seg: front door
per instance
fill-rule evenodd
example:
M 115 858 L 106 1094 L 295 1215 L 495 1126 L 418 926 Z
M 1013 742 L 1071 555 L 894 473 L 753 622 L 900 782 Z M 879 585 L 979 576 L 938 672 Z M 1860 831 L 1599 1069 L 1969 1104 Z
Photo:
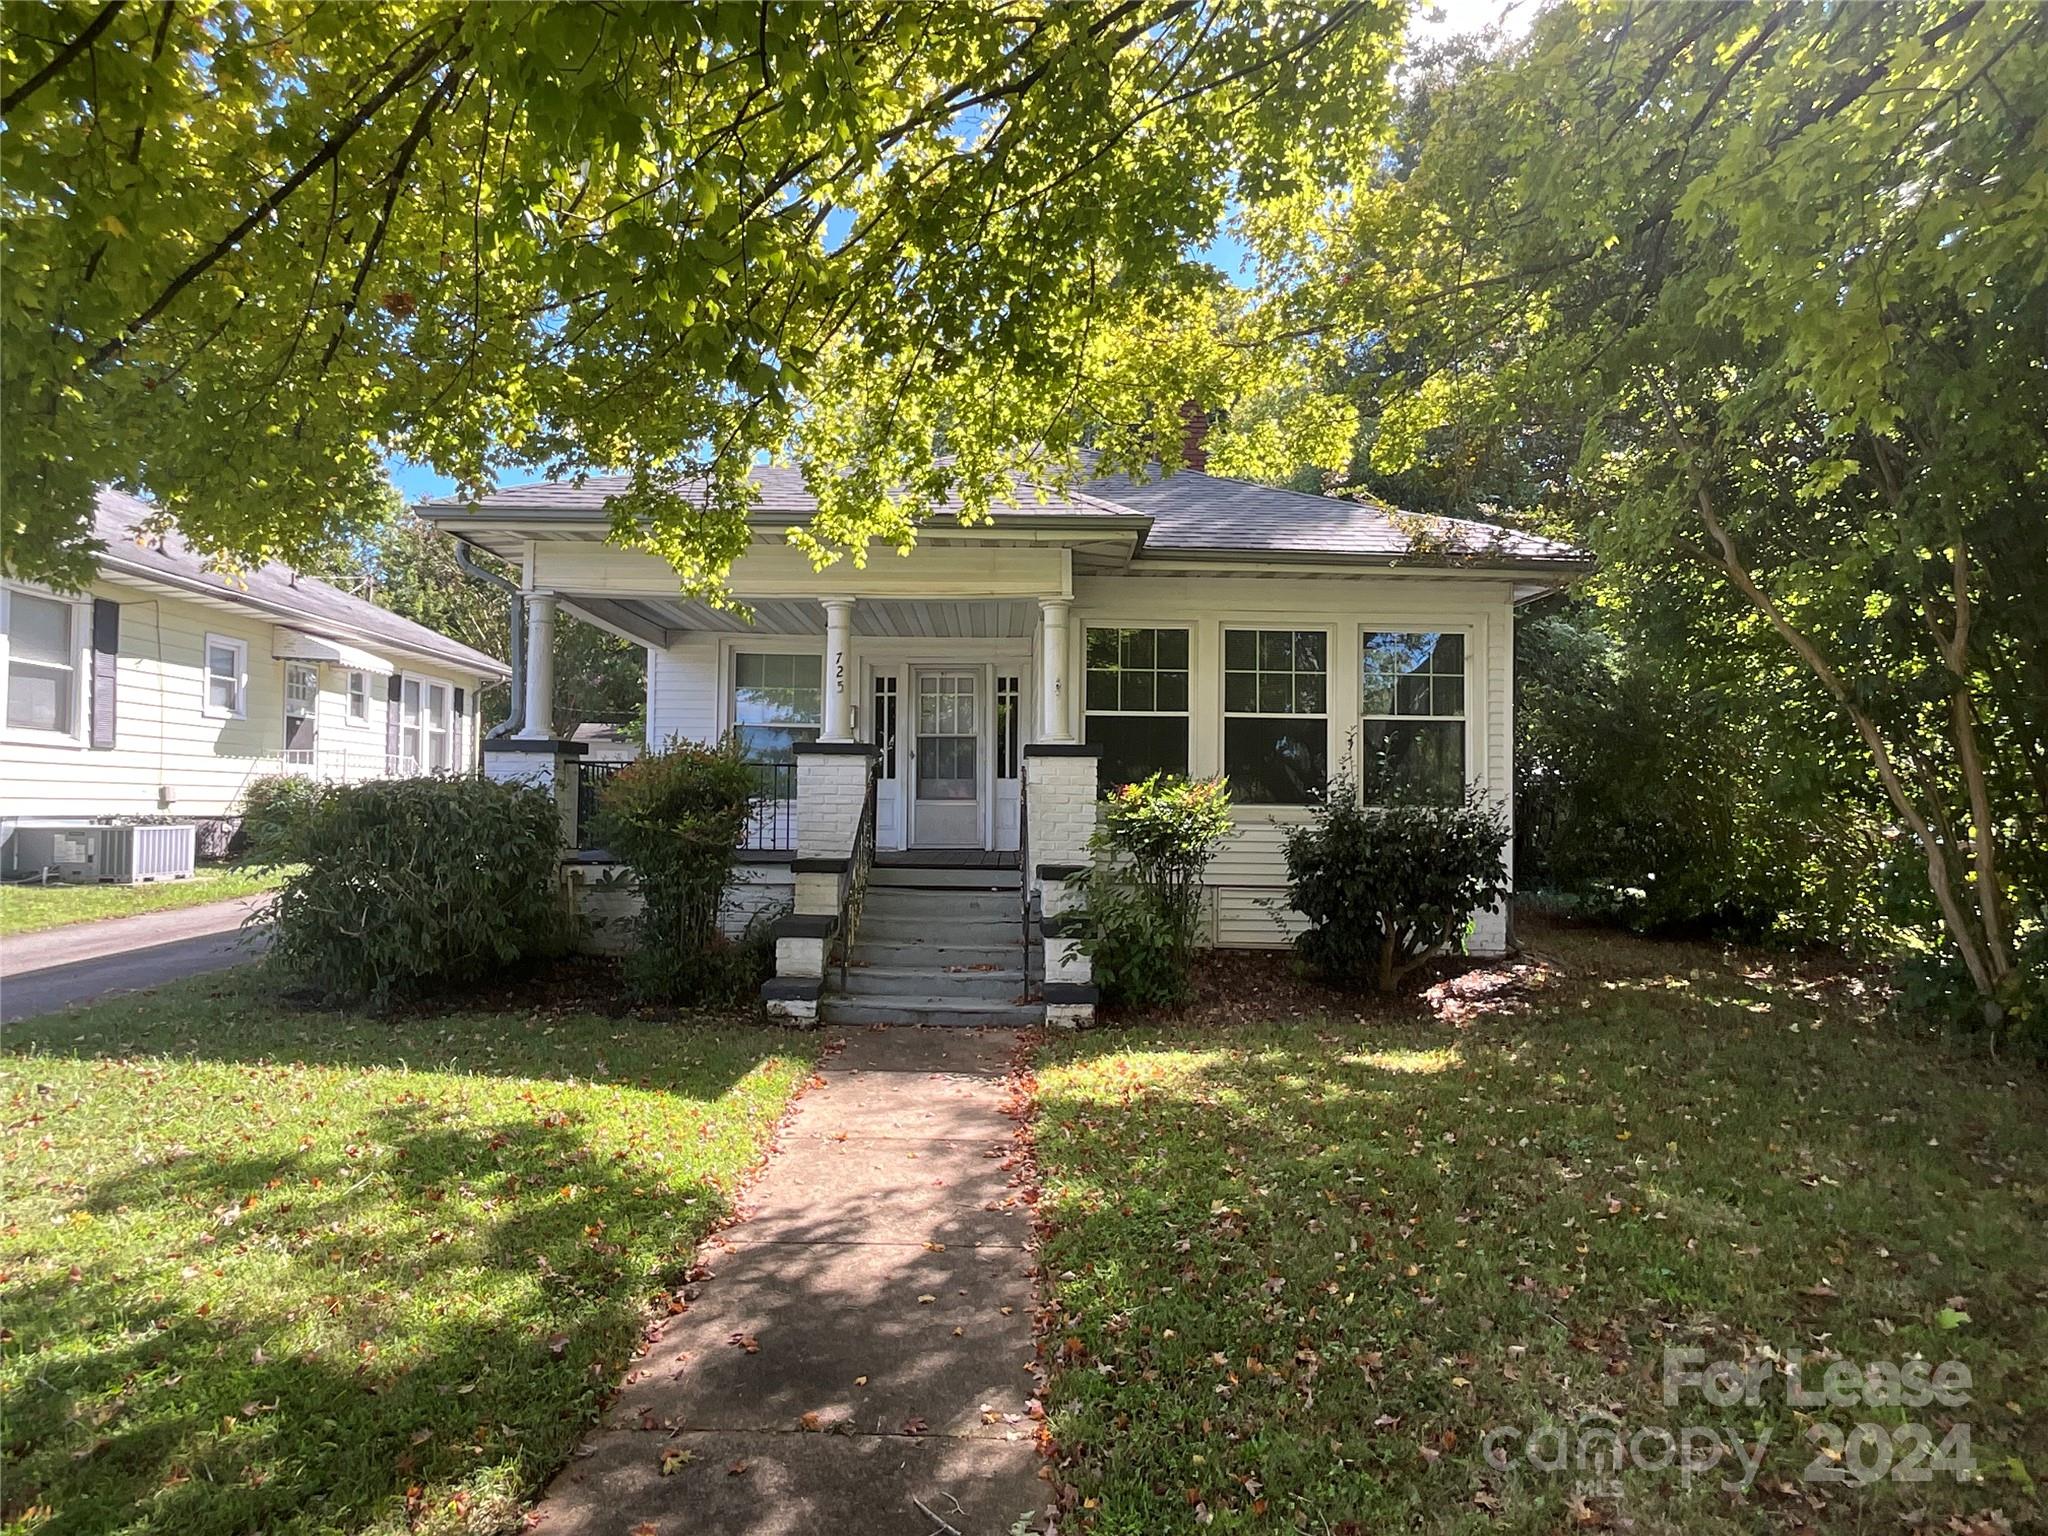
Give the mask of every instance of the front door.
M 289 661 L 285 664 L 284 757 L 287 765 L 312 767 L 317 761 L 319 675 L 316 667 L 310 664 Z
M 915 732 L 912 759 L 911 846 L 923 848 L 982 847 L 980 788 L 982 780 L 980 758 L 982 711 L 980 704 L 981 669 L 933 668 L 912 670 Z

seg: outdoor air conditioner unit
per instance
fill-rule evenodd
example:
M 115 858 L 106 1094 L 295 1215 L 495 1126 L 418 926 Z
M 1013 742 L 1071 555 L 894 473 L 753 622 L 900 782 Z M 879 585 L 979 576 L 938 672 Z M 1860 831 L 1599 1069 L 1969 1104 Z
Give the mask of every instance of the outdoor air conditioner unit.
M 115 825 L 92 823 L 47 823 L 18 827 L 14 834 L 13 867 L 23 872 L 45 869 L 67 883 L 138 883 L 191 878 L 196 870 L 196 828 L 193 824 Z

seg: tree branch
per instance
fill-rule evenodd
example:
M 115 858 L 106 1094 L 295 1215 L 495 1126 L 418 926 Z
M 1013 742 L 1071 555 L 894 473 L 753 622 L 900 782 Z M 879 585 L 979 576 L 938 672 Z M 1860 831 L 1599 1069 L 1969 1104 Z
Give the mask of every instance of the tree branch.
M 0 98 L 0 116 L 10 117 L 46 83 L 64 70 L 104 32 L 123 8 L 125 0 L 111 0 L 94 17 L 79 34 L 57 51 L 42 69 L 15 90 Z

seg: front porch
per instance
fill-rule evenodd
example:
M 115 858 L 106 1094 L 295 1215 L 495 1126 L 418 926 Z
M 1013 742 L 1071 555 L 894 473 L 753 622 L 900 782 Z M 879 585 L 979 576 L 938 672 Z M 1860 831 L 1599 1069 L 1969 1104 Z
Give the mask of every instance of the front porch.
M 556 614 L 566 613 L 639 640 L 648 650 L 647 736 L 650 750 L 678 740 L 709 742 L 734 737 L 758 767 L 762 796 L 746 844 L 753 852 L 794 854 L 804 844 L 801 757 L 812 750 L 866 749 L 873 755 L 876 853 L 1006 854 L 1011 868 L 1023 843 L 1023 765 L 1031 747 L 1071 744 L 1077 736 L 1066 678 L 1072 621 L 1069 597 L 949 599 L 756 599 L 746 616 L 672 599 L 625 599 L 586 592 L 549 592 L 528 595 L 530 656 L 547 658 Z M 551 668 L 543 661 L 528 668 L 521 740 L 540 743 L 553 739 Z M 589 848 L 598 788 L 614 766 L 576 763 L 576 843 Z

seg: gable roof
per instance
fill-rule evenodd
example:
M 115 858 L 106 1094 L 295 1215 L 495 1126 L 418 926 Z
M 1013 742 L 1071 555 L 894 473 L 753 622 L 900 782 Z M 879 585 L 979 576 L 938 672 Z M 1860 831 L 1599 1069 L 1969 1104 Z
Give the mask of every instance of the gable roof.
M 293 628 L 431 658 L 492 679 L 510 676 L 507 665 L 485 653 L 314 578 L 298 575 L 280 563 L 269 562 L 228 579 L 175 533 L 138 544 L 136 529 L 158 514 L 151 504 L 117 491 L 102 488 L 95 504 L 95 535 L 106 547 L 99 557 L 100 568 L 153 581 L 250 608 L 266 618 Z
M 995 507 L 996 522 L 1067 521 L 1130 525 L 1140 534 L 1141 553 L 1246 559 L 1323 557 L 1382 564 L 1434 555 L 1455 566 L 1578 569 L 1591 566 L 1590 554 L 1570 544 L 1472 520 L 1405 513 L 1380 502 L 1309 494 L 1191 470 L 1140 482 L 1120 474 L 1093 477 L 1068 492 L 1026 493 Z M 595 476 L 509 487 L 472 502 L 449 496 L 422 502 L 419 513 L 438 522 L 457 522 L 464 512 L 511 516 L 522 520 L 583 522 L 603 520 L 607 501 L 630 488 L 630 476 Z M 753 510 L 755 521 L 808 520 L 818 507 L 799 470 L 770 464 L 750 472 L 760 494 Z M 933 524 L 959 514 L 957 502 L 936 509 Z

